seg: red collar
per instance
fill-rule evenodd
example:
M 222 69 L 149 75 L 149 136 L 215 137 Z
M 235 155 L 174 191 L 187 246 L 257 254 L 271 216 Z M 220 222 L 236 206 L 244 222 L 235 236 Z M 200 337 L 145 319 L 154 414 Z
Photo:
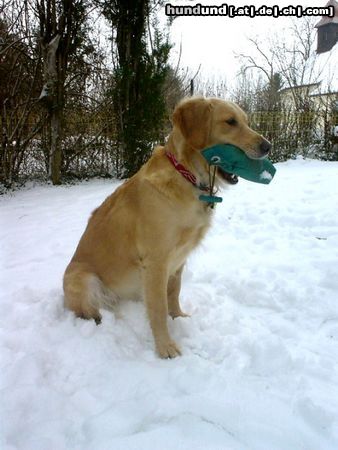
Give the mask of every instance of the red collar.
M 170 152 L 167 151 L 166 154 L 167 157 L 173 165 L 178 172 L 192 184 L 199 189 L 203 191 L 209 191 L 209 187 L 205 185 L 201 184 L 198 184 L 197 181 L 196 176 L 182 165 L 182 164 L 178 162 L 174 154 Z

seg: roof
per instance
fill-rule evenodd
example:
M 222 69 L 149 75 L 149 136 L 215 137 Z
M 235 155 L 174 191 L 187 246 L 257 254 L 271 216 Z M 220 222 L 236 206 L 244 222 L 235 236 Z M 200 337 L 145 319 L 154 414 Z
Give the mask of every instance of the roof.
M 335 0 L 329 0 L 325 6 L 325 7 L 332 6 L 334 7 L 334 11 L 335 11 L 334 17 L 322 16 L 321 20 L 315 25 L 316 28 L 332 23 L 338 24 L 338 2 Z
M 320 97 L 327 96 L 333 96 L 333 95 L 338 97 L 338 91 L 336 92 L 334 92 L 320 93 L 321 92 L 308 95 L 311 97 L 313 97 L 322 96 Z
M 289 91 L 297 89 L 308 88 L 308 89 L 312 88 L 319 87 L 320 83 L 321 82 L 317 82 L 313 83 L 310 83 L 299 85 L 294 86 L 290 87 L 290 86 L 279 90 L 280 93 Z

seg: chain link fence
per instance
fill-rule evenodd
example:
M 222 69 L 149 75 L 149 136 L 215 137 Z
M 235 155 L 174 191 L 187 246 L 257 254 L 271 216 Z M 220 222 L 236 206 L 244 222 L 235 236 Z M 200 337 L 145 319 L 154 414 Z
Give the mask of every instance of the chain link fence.
M 266 112 L 254 112 L 249 115 L 249 120 L 250 126 L 270 140 L 273 146 L 270 158 L 275 162 L 283 161 L 300 155 L 317 159 L 330 160 L 338 160 L 338 113 L 334 111 L 326 111 L 288 112 L 284 111 Z
M 326 160 L 338 160 L 338 113 L 330 111 L 318 112 L 283 112 L 279 111 L 269 112 L 262 111 L 249 114 L 249 125 L 272 142 L 273 148 L 270 157 L 273 162 L 283 161 L 300 156 Z M 63 140 L 63 162 L 62 171 L 64 180 L 88 178 L 97 176 L 104 177 L 114 177 L 121 173 L 122 169 L 121 151 L 117 142 L 116 136 L 115 119 L 111 114 L 104 115 L 92 114 L 69 114 L 66 119 L 65 126 L 65 134 Z M 14 179 L 23 181 L 29 179 L 48 180 L 48 143 L 50 138 L 48 128 L 44 127 L 41 131 L 21 153 L 19 148 L 20 142 L 7 143 L 12 146 L 13 155 L 20 154 L 20 163 L 15 166 Z

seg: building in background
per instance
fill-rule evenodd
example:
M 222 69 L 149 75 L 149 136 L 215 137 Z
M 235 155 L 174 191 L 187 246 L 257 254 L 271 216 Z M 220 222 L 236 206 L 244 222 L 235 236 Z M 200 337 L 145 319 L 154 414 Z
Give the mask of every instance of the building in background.
M 317 36 L 317 54 L 328 52 L 334 47 L 338 40 L 338 2 L 335 0 L 329 0 L 325 7 L 333 6 L 335 13 L 333 17 L 323 16 L 319 22 L 314 26 L 318 29 Z

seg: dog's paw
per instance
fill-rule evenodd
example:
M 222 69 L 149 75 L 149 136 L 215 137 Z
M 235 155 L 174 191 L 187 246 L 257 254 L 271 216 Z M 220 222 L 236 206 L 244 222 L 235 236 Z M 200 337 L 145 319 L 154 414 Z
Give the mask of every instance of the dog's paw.
M 170 311 L 169 314 L 172 318 L 173 319 L 177 318 L 178 317 L 190 317 L 190 315 L 183 312 L 184 311 L 179 310 L 177 311 Z
M 97 313 L 97 314 L 90 316 L 92 315 L 84 314 L 78 314 L 77 317 L 78 317 L 85 320 L 89 320 L 93 319 L 95 321 L 96 325 L 100 325 L 102 321 L 102 317 L 101 314 Z
M 163 358 L 174 358 L 181 355 L 181 351 L 180 350 L 174 341 L 171 340 L 166 342 L 156 344 L 157 351 L 160 357 Z

